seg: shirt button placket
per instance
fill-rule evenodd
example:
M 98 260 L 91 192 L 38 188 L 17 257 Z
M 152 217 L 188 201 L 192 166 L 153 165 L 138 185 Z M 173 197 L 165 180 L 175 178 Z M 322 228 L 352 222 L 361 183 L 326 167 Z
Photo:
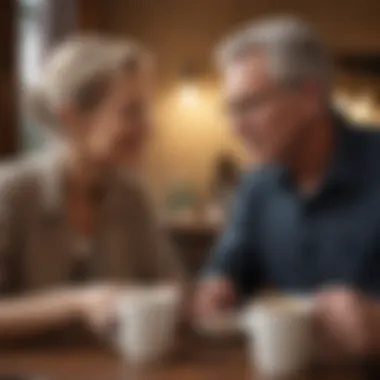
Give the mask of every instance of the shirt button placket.
M 302 277 L 304 288 L 311 289 L 315 286 L 317 279 L 317 255 L 318 245 L 316 233 L 314 229 L 313 206 L 312 202 L 308 201 L 302 201 L 300 206 L 301 208 L 301 235 L 299 247 L 299 255 L 298 259 L 300 275 Z

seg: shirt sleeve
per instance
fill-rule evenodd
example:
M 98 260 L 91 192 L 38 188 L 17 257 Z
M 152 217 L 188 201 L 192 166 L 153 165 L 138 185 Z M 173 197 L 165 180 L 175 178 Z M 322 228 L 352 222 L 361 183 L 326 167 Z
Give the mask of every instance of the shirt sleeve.
M 224 276 L 233 281 L 240 294 L 244 295 L 255 291 L 263 281 L 263 272 L 260 267 L 259 252 L 257 241 L 258 225 L 258 217 L 257 213 L 261 202 L 261 198 L 258 194 L 254 181 L 251 175 L 247 175 L 241 182 L 236 194 L 231 217 L 225 230 L 217 242 L 206 265 L 201 274 L 202 277 L 217 276 Z
M 12 168 L 6 169 L 1 167 L 0 172 L 0 296 L 8 296 L 14 293 L 18 293 L 21 289 L 22 283 L 21 275 L 20 250 L 19 248 L 22 242 L 17 237 L 17 226 L 15 204 L 17 200 L 17 187 L 16 182 L 13 177 Z
M 377 218 L 373 223 L 375 227 L 375 231 L 376 235 L 374 244 L 373 248 L 370 253 L 369 258 L 365 265 L 362 269 L 361 274 L 361 282 L 352 285 L 357 285 L 359 289 L 368 295 L 373 297 L 379 301 L 380 301 L 380 229 L 379 231 L 380 223 L 380 208 L 378 211 L 379 214 Z M 375 208 L 378 209 L 380 205 Z

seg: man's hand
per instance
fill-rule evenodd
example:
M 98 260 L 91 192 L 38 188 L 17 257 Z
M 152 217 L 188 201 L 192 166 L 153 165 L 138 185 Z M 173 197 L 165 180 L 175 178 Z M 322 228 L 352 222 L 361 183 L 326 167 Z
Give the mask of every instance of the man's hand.
M 324 341 L 329 343 L 329 347 L 338 347 L 340 351 L 344 354 L 359 356 L 365 356 L 375 354 L 380 346 L 380 303 L 354 290 L 342 287 L 337 287 L 322 291 L 317 297 L 316 304 L 316 316 L 318 325 Z
M 236 303 L 236 295 L 235 288 L 231 281 L 224 277 L 213 277 L 203 280 L 198 286 L 195 296 L 195 312 L 196 316 L 203 317 L 213 315 L 230 308 Z

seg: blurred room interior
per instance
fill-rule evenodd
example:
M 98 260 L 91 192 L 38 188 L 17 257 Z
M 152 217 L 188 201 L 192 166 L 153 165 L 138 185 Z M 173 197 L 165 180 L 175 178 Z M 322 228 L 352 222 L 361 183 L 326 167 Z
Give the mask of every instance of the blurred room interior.
M 159 72 L 156 112 L 158 127 L 152 140 L 149 156 L 144 164 L 144 170 L 152 192 L 165 216 L 175 216 L 164 219 L 180 247 L 187 265 L 193 270 L 199 267 L 208 248 L 221 226 L 229 198 L 238 174 L 252 158 L 246 156 L 241 146 L 228 129 L 224 120 L 216 73 L 210 53 L 221 37 L 246 21 L 263 16 L 282 13 L 299 15 L 316 26 L 329 45 L 336 60 L 335 101 L 349 117 L 373 126 L 380 122 L 380 25 L 378 21 L 380 2 L 376 0 L 357 0 L 343 3 L 339 1 L 267 0 L 208 0 L 204 1 L 176 0 L 49 0 L 1 0 L 1 42 L 1 127 L 0 152 L 4 158 L 39 149 L 41 141 L 38 131 L 23 118 L 22 88 L 36 75 L 45 51 L 67 36 L 80 30 L 132 37 L 142 41 L 155 52 L 158 60 Z

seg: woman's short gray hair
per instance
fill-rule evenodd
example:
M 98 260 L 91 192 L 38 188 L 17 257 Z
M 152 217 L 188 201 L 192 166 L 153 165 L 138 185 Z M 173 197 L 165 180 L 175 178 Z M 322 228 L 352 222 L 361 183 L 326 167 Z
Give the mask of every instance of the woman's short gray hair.
M 331 64 L 329 54 L 325 46 L 311 27 L 302 21 L 292 17 L 285 16 L 253 22 L 224 40 L 219 46 L 216 53 L 218 66 L 223 69 L 232 63 L 238 60 L 256 52 L 266 52 L 269 56 L 270 71 L 279 80 L 288 84 L 296 83 L 306 78 L 313 78 L 319 82 L 324 87 L 329 88 L 331 84 Z
M 63 105 L 73 105 L 81 110 L 88 110 L 96 106 L 104 96 L 113 77 L 121 72 L 138 70 L 150 61 L 150 56 L 147 51 L 134 42 L 93 35 L 77 36 L 69 39 L 58 46 L 49 54 L 43 66 L 39 77 L 27 91 L 27 104 L 29 115 L 36 123 L 46 126 L 55 127 L 60 124 L 58 112 Z

